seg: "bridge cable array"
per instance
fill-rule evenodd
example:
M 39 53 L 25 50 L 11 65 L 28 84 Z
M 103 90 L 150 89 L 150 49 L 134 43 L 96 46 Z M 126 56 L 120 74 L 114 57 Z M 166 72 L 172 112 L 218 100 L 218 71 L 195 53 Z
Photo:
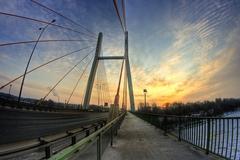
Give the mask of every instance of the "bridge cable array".
M 45 100 L 48 95 L 57 87 L 59 83 L 67 77 L 67 75 L 69 75 L 73 70 L 75 68 L 85 59 L 90 55 L 91 55 L 92 52 L 93 54 L 93 50 L 92 50 L 88 53 L 87 54 L 87 55 L 79 61 L 71 68 L 69 68 L 71 69 L 67 71 L 57 82 L 50 90 L 43 98 L 42 97 L 38 104 L 42 104 L 40 103 Z
M 126 18 L 126 11 L 125 4 L 125 0 L 121 0 L 122 2 L 122 6 L 123 18 L 125 31 L 127 31 Z
M 122 3 L 122 8 L 123 18 L 121 18 L 118 6 L 117 0 L 113 0 L 114 7 L 118 18 L 122 29 L 124 33 L 127 29 L 126 22 L 126 13 L 124 12 L 126 12 L 125 8 L 125 4 L 124 0 L 120 0 L 122 1 L 121 5 Z
M 90 38 L 96 39 L 96 37 L 88 34 L 89 33 L 82 32 L 68 27 L 52 23 L 50 23 L 46 21 L 42 20 L 29 17 L 19 15 L 15 14 L 8 13 L 4 12 L 0 12 L 0 15 L 11 16 L 9 17 L 14 17 L 26 20 L 28 20 L 40 23 L 47 24 L 52 25 L 50 26 L 59 27 L 57 28 L 63 29 L 76 33 L 87 36 Z
M 0 47 L 5 47 L 13 45 L 25 44 L 38 43 L 63 42 L 96 42 L 96 33 L 92 32 L 87 28 L 79 23 L 53 9 L 34 0 L 30 0 L 35 4 L 61 17 L 84 30 L 84 31 L 77 30 L 71 27 L 59 24 L 51 23 L 47 21 L 40 19 L 4 12 L 0 12 L 0 15 L 17 18 L 30 21 L 49 25 L 58 28 L 73 32 L 78 34 L 81 36 L 87 37 L 88 39 L 83 38 L 75 39 L 49 39 L 41 40 L 40 38 L 36 41 L 37 40 L 32 40 L 12 42 L 4 43 L 0 44 Z M 104 62 L 100 61 L 98 70 L 99 72 L 97 75 L 97 83 L 101 86 L 97 88 L 98 96 L 98 103 L 103 105 L 107 102 L 110 102 L 110 95 Z M 26 70 L 25 74 L 19 75 L 21 76 L 16 77 L 0 87 L 0 90 L 23 77 L 23 76 L 33 72 L 49 64 L 57 61 L 73 54 L 87 49 L 92 48 L 92 46 L 88 46 L 65 54 L 61 56 L 57 57 L 29 70 Z M 55 88 L 79 65 L 81 64 L 81 62 L 92 54 L 93 50 L 91 50 L 86 56 L 79 61 L 70 69 L 54 84 L 43 98 L 41 98 L 38 104 L 40 104 L 48 97 L 51 92 L 54 92 Z M 113 0 L 115 9 L 122 28 L 124 33 L 127 29 L 126 22 L 125 5 L 124 0 L 122 0 L 122 8 L 123 18 L 121 18 L 117 2 L 117 0 Z M 77 80 L 69 96 L 66 104 L 70 104 L 69 103 L 80 81 L 86 72 L 87 69 L 93 58 L 93 56 L 87 64 Z M 123 71 L 124 60 L 123 59 L 121 70 L 118 88 L 117 92 L 119 96 L 121 82 Z M 123 105 L 125 102 L 125 96 L 124 91 L 123 96 L 124 100 L 123 101 Z
M 28 74 L 40 68 L 42 68 L 42 67 L 47 65 L 51 63 L 61 59 L 65 57 L 69 56 L 73 54 L 89 48 L 92 48 L 90 47 L 86 47 L 79 49 L 65 54 L 59 57 L 53 59 L 34 68 L 26 72 L 28 73 L 25 74 Z M 8 82 L 0 87 L 0 90 L 4 88 L 14 82 L 24 76 L 23 75 L 23 74 L 19 76 Z
M 104 61 L 99 61 L 96 77 L 94 84 L 94 89 L 95 89 L 93 92 L 92 97 L 96 97 L 97 99 L 97 103 L 99 106 L 103 106 L 107 103 L 111 102 L 110 97 L 109 87 L 108 84 L 107 75 L 106 73 Z M 97 92 L 95 93 L 94 91 L 95 91 Z M 102 55 L 102 52 L 101 53 Z
M 123 59 L 121 66 L 120 75 L 119 76 L 119 80 L 116 93 L 114 103 L 115 106 L 119 106 L 119 94 L 121 83 L 122 76 L 124 65 L 124 61 Z
M 126 64 L 124 68 L 124 64 L 126 63 L 124 59 L 122 62 L 122 63 L 120 72 L 118 85 L 117 90 L 115 97 L 114 104 L 115 106 L 119 106 L 119 102 L 120 98 L 119 93 L 120 92 L 122 76 L 122 75 L 124 71 L 123 90 L 122 88 L 123 93 L 122 104 L 122 108 L 126 109 L 127 103 L 127 79 Z M 113 0 L 114 7 L 119 20 L 121 25 L 121 27 L 124 33 L 127 31 L 126 16 L 125 0 L 121 0 L 122 12 L 123 15 L 121 17 L 119 10 L 117 0 Z
M 77 25 L 82 28 L 86 30 L 90 33 L 81 32 L 77 30 L 73 29 L 69 27 L 64 26 L 51 23 L 50 23 L 46 21 L 29 17 L 4 12 L 0 12 L 1 15 L 9 16 L 26 20 L 28 20 L 40 23 L 47 24 L 47 26 L 41 29 L 45 30 L 45 28 L 49 25 L 53 26 L 70 31 L 81 34 L 82 35 L 87 36 L 91 38 L 95 38 L 93 39 L 96 40 L 96 34 L 95 34 L 87 29 L 83 26 L 81 24 L 77 23 L 69 18 L 55 11 L 54 10 L 35 1 L 32 1 L 32 2 L 53 12 L 59 16 L 60 16 L 74 24 Z M 55 42 L 59 41 L 66 42 L 81 41 L 85 41 L 81 39 L 82 40 L 40 40 L 41 34 L 44 32 L 42 31 L 37 41 L 32 41 L 34 40 L 28 41 L 24 41 L 8 43 L 0 44 L 0 47 L 5 46 L 21 44 L 36 43 L 32 52 L 34 52 L 36 46 L 38 42 Z M 27 66 L 27 67 L 24 74 L 12 80 L 6 84 L 0 87 L 0 89 L 2 89 L 6 86 L 10 84 L 20 78 L 23 77 L 21 88 L 19 94 L 18 102 L 20 102 L 21 95 L 22 89 L 24 83 L 25 75 L 36 70 L 36 69 L 40 68 L 61 58 L 65 57 L 65 55 L 63 56 L 54 60 L 50 61 L 35 68 L 30 71 L 28 71 L 28 65 Z M 32 53 L 28 61 L 28 64 L 29 64 L 31 60 L 33 53 Z M 52 22 L 55 22 L 55 20 L 52 20 Z
M 86 65 L 83 71 L 80 75 L 75 85 L 74 86 L 72 91 L 66 103 L 67 104 L 69 104 L 70 100 L 76 89 L 79 84 L 79 83 L 83 76 L 85 74 L 88 67 L 92 61 L 94 57 L 93 55 L 92 57 L 88 63 Z
M 98 35 L 92 31 L 91 31 L 84 26 L 79 23 L 78 23 L 66 16 L 54 10 L 49 7 L 38 2 L 34 0 L 31 0 L 32 2 L 41 7 L 43 7 L 43 8 L 48 10 L 67 20 L 73 24 L 74 24 L 80 27 L 89 33 L 96 37 Z

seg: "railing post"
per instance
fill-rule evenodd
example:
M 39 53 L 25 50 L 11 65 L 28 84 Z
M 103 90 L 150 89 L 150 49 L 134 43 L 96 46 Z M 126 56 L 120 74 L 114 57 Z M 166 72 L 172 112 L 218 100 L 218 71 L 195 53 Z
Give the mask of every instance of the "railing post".
M 179 117 L 178 122 L 178 140 L 181 141 L 181 117 Z
M 52 149 L 51 145 L 50 145 L 46 147 L 45 150 L 46 158 L 50 158 L 52 155 Z
M 52 150 L 52 144 L 51 146 L 50 144 L 46 146 L 45 149 L 45 158 L 47 158 L 47 159 L 51 157 L 53 153 Z M 44 139 L 41 137 L 39 137 L 39 140 L 42 145 L 49 143 Z
M 168 124 L 167 120 L 167 116 L 164 116 L 164 134 L 166 137 L 167 133 L 167 124 L 168 126 L 167 122 Z
M 119 120 L 118 123 L 118 129 L 120 129 L 121 124 L 121 120 Z
M 115 131 L 115 136 L 119 135 L 118 134 L 117 125 Z
M 76 144 L 77 141 L 76 136 L 74 136 L 70 139 L 72 139 L 72 145 Z
M 210 138 L 210 118 L 207 118 L 207 141 L 206 150 L 206 154 L 209 154 Z
M 111 138 L 111 146 L 113 146 L 113 125 L 111 128 L 111 134 L 110 132 L 111 136 L 110 134 Z
M 97 140 L 97 160 L 101 160 L 102 148 L 102 133 L 100 133 Z
M 90 130 L 88 128 L 86 131 L 86 137 L 90 135 Z

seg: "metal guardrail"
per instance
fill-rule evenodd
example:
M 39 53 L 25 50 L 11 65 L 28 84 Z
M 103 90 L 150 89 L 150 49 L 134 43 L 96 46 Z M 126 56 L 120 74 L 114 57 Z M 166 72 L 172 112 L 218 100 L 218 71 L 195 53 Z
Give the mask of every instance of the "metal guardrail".
M 107 121 L 108 117 L 108 113 L 103 112 L 99 113 L 93 112 L 47 112 L 31 111 L 18 109 L 6 108 L 0 108 L 0 127 L 1 125 L 0 134 L 1 138 L 0 141 L 0 156 L 2 152 L 1 147 L 2 145 L 11 144 L 37 139 L 40 137 L 44 137 L 53 135 L 89 125 L 103 121 Z
M 73 153 L 78 152 L 82 149 L 86 147 L 93 142 L 97 140 L 97 160 L 101 160 L 102 150 L 102 135 L 106 132 L 110 130 L 111 132 L 110 131 L 111 146 L 113 143 L 113 139 L 114 133 L 117 134 L 117 130 L 119 129 L 122 122 L 126 113 L 122 113 L 122 114 L 110 122 L 108 123 L 100 129 L 86 137 L 75 144 L 65 149 L 54 155 L 49 158 L 49 160 L 62 160 L 70 158 Z
M 206 154 L 212 153 L 221 157 L 229 159 L 238 160 L 240 159 L 239 127 L 239 123 L 240 117 L 196 117 L 184 116 L 164 115 L 145 113 L 135 112 L 134 114 L 150 123 L 155 126 L 164 130 L 164 134 L 170 134 L 178 138 L 179 141 L 184 141 L 189 143 L 201 149 L 205 150 Z
M 35 100 L 36 102 L 29 103 L 23 102 L 18 103 L 15 99 L 5 99 L 0 97 L 0 108 L 7 108 L 18 109 L 29 110 L 38 111 L 55 112 L 108 112 L 108 109 L 101 106 L 97 106 L 91 105 L 90 104 L 89 109 L 85 109 L 81 106 L 73 105 L 69 104 L 66 106 L 62 105 L 64 104 L 55 103 L 49 106 L 47 105 L 41 104 L 43 105 L 38 105 L 35 103 L 39 101 Z
M 70 144 L 66 144 L 70 146 L 76 144 L 79 140 L 79 136 L 87 137 L 88 136 L 93 132 L 94 132 L 103 127 L 105 123 L 105 121 L 99 121 L 98 123 L 94 123 L 94 124 L 73 130 L 66 131 L 61 137 L 56 137 L 58 138 L 52 137 L 53 138 L 45 137 L 41 137 L 38 139 L 39 143 L 29 147 L 26 145 L 27 147 L 24 147 L 25 145 L 24 143 L 19 143 L 24 146 L 23 147 L 12 150 L 13 151 L 9 151 L 0 154 L 0 159 L 23 159 L 27 158 L 24 156 L 28 155 L 33 154 L 35 160 L 36 159 L 42 159 L 49 158 L 55 153 L 59 151 L 60 150 L 55 148 L 57 147 L 63 143 L 65 143 L 70 140 Z M 67 146 L 63 146 L 59 148 L 65 148 L 69 146 Z M 33 157 L 32 158 L 31 156 L 26 159 L 32 159 Z M 39 152 L 40 156 L 37 154 L 35 154 Z

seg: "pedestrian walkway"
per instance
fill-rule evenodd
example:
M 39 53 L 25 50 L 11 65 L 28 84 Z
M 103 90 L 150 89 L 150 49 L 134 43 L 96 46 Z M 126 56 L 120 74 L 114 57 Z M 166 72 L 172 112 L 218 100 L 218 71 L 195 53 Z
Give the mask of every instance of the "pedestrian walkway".
M 102 156 L 102 160 L 204 160 L 217 159 L 212 157 L 208 156 L 201 151 L 186 143 L 177 141 L 175 138 L 163 135 L 163 131 L 160 130 L 141 119 L 130 113 L 128 113 L 124 120 L 120 130 L 117 137 L 115 137 L 114 143 L 113 147 L 107 147 Z

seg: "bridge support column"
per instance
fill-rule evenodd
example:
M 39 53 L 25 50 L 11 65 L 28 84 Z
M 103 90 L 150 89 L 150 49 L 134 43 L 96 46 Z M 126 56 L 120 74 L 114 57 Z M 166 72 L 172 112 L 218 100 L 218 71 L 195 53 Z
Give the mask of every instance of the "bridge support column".
M 84 99 L 84 101 L 83 105 L 84 109 L 88 109 L 91 96 L 93 85 L 97 69 L 97 68 L 99 61 L 99 57 L 101 50 L 102 42 L 102 38 L 103 36 L 101 32 L 100 32 L 98 36 L 98 38 L 95 54 L 94 60 L 91 68 L 90 74 L 88 80 L 86 91 Z
M 128 82 L 128 87 L 129 93 L 130 103 L 131 111 L 134 112 L 135 110 L 134 95 L 133 91 L 132 80 L 130 66 L 128 52 L 128 33 L 126 30 L 125 35 L 125 66 L 127 74 Z

